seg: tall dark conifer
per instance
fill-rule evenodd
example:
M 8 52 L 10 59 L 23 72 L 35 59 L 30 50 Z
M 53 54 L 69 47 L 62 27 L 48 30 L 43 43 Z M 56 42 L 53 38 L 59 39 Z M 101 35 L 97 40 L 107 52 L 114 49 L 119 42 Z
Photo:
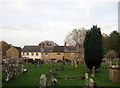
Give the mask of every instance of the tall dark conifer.
M 102 36 L 100 30 L 101 29 L 96 27 L 98 26 L 94 26 L 90 29 L 92 30 L 90 30 L 86 33 L 86 37 L 84 43 L 85 55 L 85 59 L 84 57 L 85 61 L 85 62 L 88 68 L 91 69 L 94 65 L 96 69 L 99 67 L 102 61 L 103 55 L 103 47 Z

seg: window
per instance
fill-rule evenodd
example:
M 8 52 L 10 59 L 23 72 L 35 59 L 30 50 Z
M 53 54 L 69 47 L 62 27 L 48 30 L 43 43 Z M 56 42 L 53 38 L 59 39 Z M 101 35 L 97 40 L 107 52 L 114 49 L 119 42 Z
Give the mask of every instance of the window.
M 71 56 L 74 56 L 74 53 L 70 53 Z
M 61 53 L 57 53 L 57 55 L 61 55 Z
M 48 55 L 48 53 L 45 53 L 45 55 Z
M 24 52 L 21 52 L 21 55 L 24 55 Z
M 36 56 L 38 56 L 38 53 L 36 51 Z
M 27 52 L 27 55 L 29 55 L 29 52 Z
M 34 54 L 35 53 L 31 53 L 32 57 Z

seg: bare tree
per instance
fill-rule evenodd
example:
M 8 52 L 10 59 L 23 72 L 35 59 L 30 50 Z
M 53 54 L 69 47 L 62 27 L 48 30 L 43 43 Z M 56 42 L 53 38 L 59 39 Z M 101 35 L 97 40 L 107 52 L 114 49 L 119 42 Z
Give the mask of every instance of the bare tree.
M 67 44 L 71 46 L 76 46 L 74 45 L 78 44 L 79 48 L 83 46 L 84 41 L 86 32 L 87 32 L 87 30 L 83 28 L 79 29 L 75 29 L 70 32 L 66 37 L 65 40 Z
M 110 50 L 109 52 L 108 50 L 107 56 L 109 59 L 113 59 L 117 57 L 118 55 L 118 53 L 114 50 Z
M 42 45 L 40 44 L 43 43 L 45 47 L 46 46 L 58 46 L 58 44 L 54 42 L 49 40 L 46 40 L 42 42 L 38 45 Z

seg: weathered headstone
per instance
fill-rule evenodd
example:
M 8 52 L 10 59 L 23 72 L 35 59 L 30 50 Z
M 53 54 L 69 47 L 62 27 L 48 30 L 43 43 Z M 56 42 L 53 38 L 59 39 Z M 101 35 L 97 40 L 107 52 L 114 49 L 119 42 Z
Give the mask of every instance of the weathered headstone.
M 53 86 L 57 83 L 57 79 L 53 77 L 55 76 L 51 74 L 52 75 L 48 78 L 48 82 L 47 86 Z
M 89 88 L 94 88 L 94 82 L 92 78 L 90 78 L 89 81 Z
M 88 77 L 88 73 L 85 73 L 85 87 L 88 88 L 88 83 L 89 85 L 88 81 L 89 83 Z
M 77 66 L 77 59 L 75 57 L 74 64 L 76 68 Z
M 52 74 L 52 70 L 50 70 L 48 76 L 48 81 L 47 85 L 50 86 L 51 84 L 51 80 Z
M 61 71 L 64 71 L 64 65 L 61 66 Z
M 42 74 L 40 78 L 40 80 L 39 85 L 40 83 L 39 87 L 42 88 L 46 88 L 46 75 L 44 74 Z
M 109 61 L 110 66 L 112 66 L 112 60 Z
M 23 73 L 24 71 L 24 64 L 22 64 L 21 72 Z
M 37 62 L 37 66 L 39 69 L 40 65 L 40 62 Z
M 92 72 L 91 76 L 94 77 L 95 77 L 95 65 L 94 67 L 93 65 Z
M 71 64 L 73 67 L 73 59 L 71 59 Z
M 50 64 L 50 70 L 52 70 L 53 66 L 51 61 Z

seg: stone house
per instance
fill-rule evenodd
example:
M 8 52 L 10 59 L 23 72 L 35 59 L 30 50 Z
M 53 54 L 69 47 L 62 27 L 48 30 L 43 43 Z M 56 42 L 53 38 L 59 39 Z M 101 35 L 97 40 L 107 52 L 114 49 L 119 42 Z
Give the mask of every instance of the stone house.
M 33 60 L 37 59 L 41 59 L 41 50 L 39 46 L 24 46 L 24 47 L 21 52 L 21 57 L 29 59 L 33 59 Z
M 36 60 L 36 59 L 47 60 L 59 60 L 63 58 L 70 60 L 74 58 L 83 59 L 84 57 L 84 52 L 81 51 L 84 49 L 79 49 L 75 46 L 66 46 L 66 44 L 63 46 L 43 46 L 43 44 L 39 45 L 41 46 L 26 46 L 22 49 L 21 54 L 22 57 L 24 58 Z
M 21 48 L 19 47 L 11 46 L 6 52 L 6 56 L 9 57 L 13 58 L 14 60 L 18 60 L 21 56 Z

